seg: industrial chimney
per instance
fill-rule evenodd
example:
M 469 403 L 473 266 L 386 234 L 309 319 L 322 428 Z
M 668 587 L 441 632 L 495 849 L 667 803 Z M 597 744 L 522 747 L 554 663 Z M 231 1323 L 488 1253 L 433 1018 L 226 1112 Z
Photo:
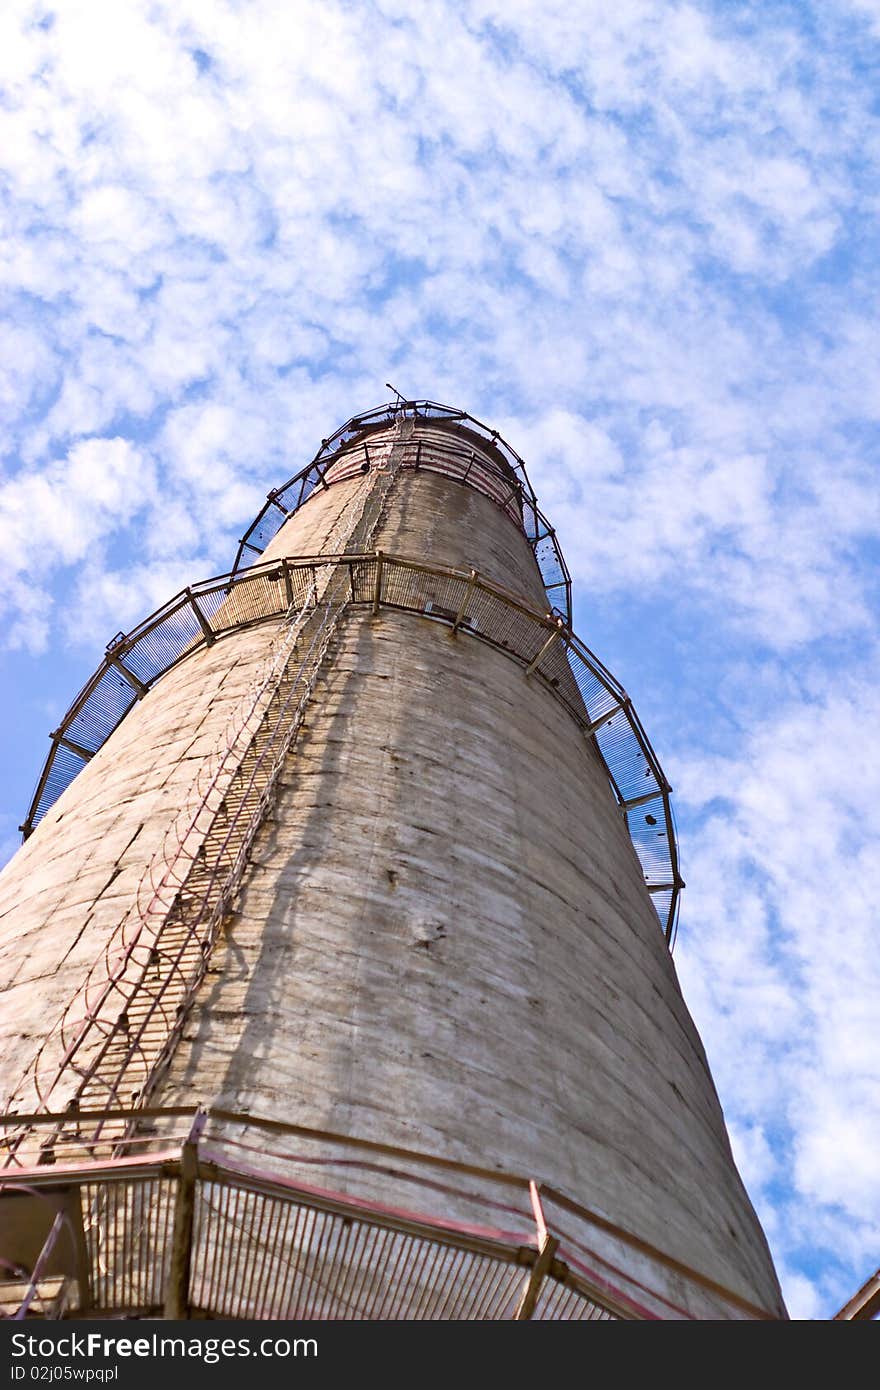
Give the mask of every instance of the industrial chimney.
M 4 1307 L 13 1317 L 510 1318 L 785 1318 L 766 1242 L 734 1165 L 716 1092 L 670 958 L 681 883 L 668 785 L 626 691 L 572 632 L 570 575 L 519 457 L 497 434 L 460 410 L 403 399 L 347 421 L 295 477 L 271 493 L 228 574 L 193 584 L 128 634 L 120 634 L 58 728 L 25 823 L 25 844 L 0 877 L 4 1171 L 0 1207 Z

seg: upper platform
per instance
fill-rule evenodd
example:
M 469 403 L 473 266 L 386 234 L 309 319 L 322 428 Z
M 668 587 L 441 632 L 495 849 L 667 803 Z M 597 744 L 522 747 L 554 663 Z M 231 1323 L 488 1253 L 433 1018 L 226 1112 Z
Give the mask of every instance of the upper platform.
M 348 601 L 430 615 L 504 650 L 562 699 L 598 749 L 645 872 L 645 880 L 670 946 L 674 938 L 681 882 L 669 785 L 625 690 L 571 630 L 571 580 L 554 531 L 541 512 L 522 460 L 496 433 L 462 411 L 422 401 L 397 403 L 352 418 L 322 445 L 314 460 L 273 492 L 240 543 L 233 571 L 184 589 L 128 633 L 114 637 L 99 668 L 76 697 L 57 728 L 22 829 L 25 839 L 132 708 L 170 669 L 202 647 L 253 624 L 274 620 L 304 601 L 307 576 L 340 565 L 349 572 Z M 298 546 L 286 556 L 284 524 L 319 490 L 330 500 L 338 483 L 344 488 L 360 474 L 383 470 L 390 427 L 405 422 L 394 444 L 399 466 L 414 484 L 418 471 L 481 493 L 524 535 L 537 563 L 533 585 L 515 594 L 482 574 L 421 557 L 390 555 L 377 567 L 374 554 L 360 554 L 341 543 L 327 551 L 317 535 L 308 555 Z M 469 609 L 482 596 L 492 606 L 478 619 Z M 438 608 L 439 577 L 450 591 Z M 457 509 L 451 508 L 448 526 L 460 527 Z M 444 545 L 456 538 L 447 528 Z
M 265 504 L 240 541 L 232 573 L 254 563 L 288 520 L 318 488 L 325 487 L 371 465 L 370 437 L 405 419 L 434 426 L 429 435 L 416 432 L 402 446 L 402 468 L 435 472 L 487 494 L 520 526 L 531 546 L 543 580 L 550 610 L 572 627 L 571 578 L 554 529 L 540 509 L 523 460 L 497 432 L 464 411 L 427 400 L 392 402 L 352 417 L 323 442 L 313 460 L 281 486 L 270 491 Z

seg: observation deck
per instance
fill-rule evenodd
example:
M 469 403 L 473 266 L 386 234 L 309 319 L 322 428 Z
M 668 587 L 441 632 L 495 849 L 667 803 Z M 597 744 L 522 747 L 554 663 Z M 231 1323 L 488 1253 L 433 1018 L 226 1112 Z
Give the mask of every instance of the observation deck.
M 346 601 L 374 609 L 414 612 L 501 649 L 560 698 L 599 751 L 634 844 L 668 944 L 673 945 L 682 883 L 670 786 L 625 689 L 571 630 L 571 579 L 554 529 L 541 512 L 523 461 L 498 433 L 466 413 L 425 400 L 386 406 L 351 418 L 323 443 L 313 460 L 269 496 L 240 542 L 232 571 L 183 589 L 131 630 L 112 639 L 98 668 L 74 700 L 51 736 L 52 744 L 21 829 L 26 839 L 73 779 L 102 746 L 132 707 L 174 666 L 200 648 L 241 629 L 280 618 L 306 594 L 310 580 L 340 564 L 348 574 Z M 431 425 L 429 437 L 415 435 L 399 444 L 400 469 L 436 473 L 490 497 L 527 536 L 540 572 L 549 607 L 543 613 L 472 571 L 427 564 L 418 556 L 346 553 L 288 557 L 261 564 L 259 557 L 314 492 L 369 471 L 375 461 L 370 439 L 401 419 Z
M 0 1280 L 0 1312 L 14 1320 L 113 1317 L 418 1320 L 774 1320 L 771 1314 L 537 1179 L 392 1146 L 211 1108 L 189 1107 L 82 1113 L 75 1128 L 69 1115 L 0 1116 L 0 1136 L 27 1124 L 29 1137 L 0 1188 L 4 1267 Z M 380 1176 L 384 1200 L 363 1199 L 333 1188 L 342 1173 Z M 451 1221 L 445 1211 L 451 1200 L 467 1219 Z M 125 1128 L 124 1154 L 108 1134 Z

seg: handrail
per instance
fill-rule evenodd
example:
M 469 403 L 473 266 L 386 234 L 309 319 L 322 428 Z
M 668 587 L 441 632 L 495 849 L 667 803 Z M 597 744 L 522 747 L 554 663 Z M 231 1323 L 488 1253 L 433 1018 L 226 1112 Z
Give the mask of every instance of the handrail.
M 105 695 L 127 684 L 117 665 L 130 666 L 147 692 L 165 673 L 209 641 L 196 619 L 184 624 L 180 617 L 197 599 L 215 641 L 250 626 L 280 618 L 288 609 L 288 592 L 302 594 L 316 575 L 339 568 L 348 575 L 347 602 L 421 614 L 496 647 L 541 681 L 566 708 L 598 750 L 645 873 L 645 880 L 670 946 L 673 939 L 682 880 L 670 800 L 671 789 L 625 690 L 601 662 L 558 618 L 539 612 L 505 589 L 465 569 L 424 563 L 412 557 L 345 552 L 266 561 L 245 570 L 207 580 L 179 593 L 127 635 L 119 635 L 102 664 L 69 709 L 56 732 L 24 826 L 32 829 L 71 781 L 140 697 L 131 685 L 115 709 Z M 542 650 L 553 633 L 561 639 Z

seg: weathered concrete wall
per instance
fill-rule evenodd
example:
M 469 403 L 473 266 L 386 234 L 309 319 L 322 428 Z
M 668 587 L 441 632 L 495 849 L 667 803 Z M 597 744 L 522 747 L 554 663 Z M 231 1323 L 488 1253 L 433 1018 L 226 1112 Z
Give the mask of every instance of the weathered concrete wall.
M 275 816 L 260 837 L 241 905 L 163 1092 L 163 1100 L 180 1103 L 197 1091 L 228 1107 L 543 1177 L 681 1260 L 771 1307 L 777 1290 L 756 1223 L 730 1157 L 718 1102 L 632 847 L 601 770 L 564 710 L 499 652 L 423 619 L 391 614 L 374 621 L 356 614 L 348 622 L 289 770 Z M 346 1185 L 379 1197 L 383 1185 L 347 1177 Z
M 497 650 L 421 617 L 356 610 L 344 620 L 312 702 L 305 732 L 288 761 L 276 810 L 256 841 L 248 879 L 157 1099 L 220 1105 L 543 1177 L 684 1262 L 774 1311 L 779 1292 L 761 1233 L 733 1165 L 714 1088 L 635 856 L 596 753 L 552 695 Z M 192 655 L 158 684 L 71 786 L 0 878 L 0 981 L 5 989 L 0 1064 L 13 1083 L 29 1047 L 54 1018 L 130 905 L 135 886 L 191 780 L 196 758 L 212 749 L 271 639 L 270 629 L 256 627 Z M 371 546 L 470 567 L 543 607 L 541 580 L 526 540 L 490 499 L 428 472 L 399 475 Z M 343 549 L 348 510 L 362 501 L 370 476 L 339 482 L 315 494 L 274 539 L 266 557 Z M 381 1195 L 382 1179 L 334 1172 L 331 1185 Z
M 114 734 L 65 791 L 0 875 L 0 1100 L 4 1100 L 18 1085 L 48 1028 L 56 1022 L 118 925 L 132 914 L 134 896 L 146 868 L 186 798 L 201 762 L 219 745 L 229 717 L 256 677 L 278 625 L 274 624 L 237 634 L 199 651 L 168 673 L 154 691 L 135 706 Z M 27 1086 L 16 1108 L 27 1109 L 35 1099 Z M 68 1097 L 60 1090 L 61 1108 Z

